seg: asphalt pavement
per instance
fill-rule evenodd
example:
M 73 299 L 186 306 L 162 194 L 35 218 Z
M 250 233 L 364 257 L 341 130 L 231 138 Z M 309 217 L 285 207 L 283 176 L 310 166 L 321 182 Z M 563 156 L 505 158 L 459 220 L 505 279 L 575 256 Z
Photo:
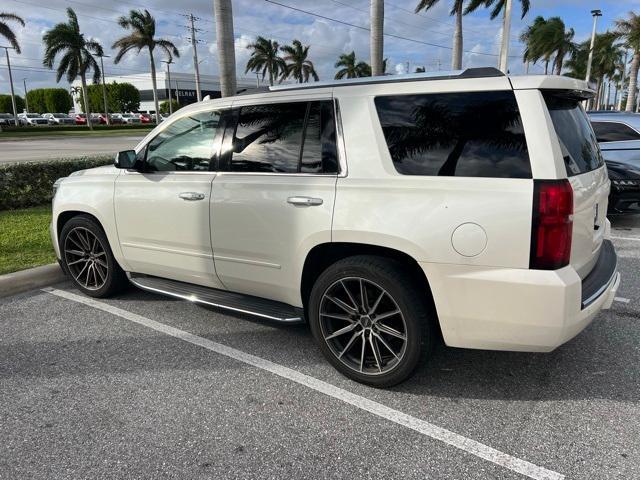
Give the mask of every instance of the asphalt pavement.
M 79 294 L 69 283 L 0 300 L 0 478 L 213 478 L 254 479 L 308 478 L 497 479 L 543 478 L 640 479 L 640 332 L 640 220 L 629 220 L 614 220 L 613 240 L 618 250 L 623 281 L 613 306 L 575 339 L 548 354 L 477 351 L 439 347 L 411 380 L 389 390 L 370 389 L 340 376 L 321 356 L 305 326 L 279 326 L 131 289 L 110 300 L 93 300 Z
M 63 158 L 109 154 L 115 155 L 118 151 L 133 149 L 145 135 L 110 135 L 102 137 L 78 136 L 66 136 L 43 138 L 4 140 L 0 141 L 0 164 Z

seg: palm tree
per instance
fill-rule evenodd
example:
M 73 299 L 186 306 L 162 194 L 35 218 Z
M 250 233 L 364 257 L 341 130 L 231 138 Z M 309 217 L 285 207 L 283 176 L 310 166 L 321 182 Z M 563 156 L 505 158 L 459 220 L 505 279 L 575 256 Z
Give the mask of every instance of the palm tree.
M 573 42 L 573 38 L 575 34 L 573 29 L 566 30 L 564 22 L 558 17 L 552 17 L 547 20 L 538 15 L 530 26 L 521 34 L 520 39 L 526 46 L 523 57 L 524 62 L 531 62 L 535 63 L 542 58 L 545 62 L 545 74 L 547 74 L 551 58 L 555 53 L 555 59 L 553 63 L 554 73 L 560 75 L 563 66 L 565 57 L 570 54 L 575 50 L 576 46 Z
M 308 58 L 309 46 L 303 46 L 299 40 L 294 40 L 291 45 L 285 45 L 280 48 L 283 53 L 285 53 L 283 60 L 287 63 L 283 78 L 291 76 L 299 82 L 299 83 L 308 82 L 310 76 L 317 82 L 319 78 L 313 64 Z
M 482 6 L 486 8 L 493 8 L 490 15 L 492 20 L 502 13 L 503 17 L 502 38 L 499 65 L 500 69 L 506 72 L 508 63 L 508 52 L 510 33 L 510 19 L 508 21 L 508 16 L 510 17 L 510 12 L 507 11 L 507 0 L 471 0 L 464 13 L 467 14 Z M 524 18 L 530 8 L 530 0 L 520 0 L 522 13 L 521 18 Z
M 597 35 L 595 41 L 593 54 L 592 73 L 597 80 L 596 95 L 594 105 L 599 108 L 601 100 L 604 95 L 603 88 L 604 81 L 606 77 L 611 78 L 615 73 L 618 66 L 622 60 L 623 54 L 623 48 L 615 41 L 619 38 L 616 33 L 607 31 L 607 32 Z
M 383 42 L 384 30 L 384 0 L 371 0 L 370 11 L 370 20 L 371 24 L 370 33 L 370 58 L 372 74 L 374 76 L 378 76 L 383 74 L 383 50 L 384 46 Z
M 371 68 L 367 63 L 362 61 L 358 62 L 356 59 L 355 52 L 353 51 L 348 54 L 341 54 L 334 66 L 336 68 L 341 68 L 335 75 L 335 79 L 365 77 L 371 75 Z
M 20 54 L 21 50 L 15 34 L 11 28 L 6 21 L 11 21 L 15 22 L 19 24 L 23 27 L 25 26 L 25 22 L 22 18 L 17 15 L 10 13 L 0 12 L 0 36 L 5 37 L 9 43 L 18 54 Z
M 245 73 L 250 71 L 258 73 L 262 73 L 262 80 L 268 74 L 270 86 L 274 86 L 274 79 L 287 73 L 287 66 L 283 58 L 278 55 L 280 47 L 277 41 L 267 39 L 259 35 L 255 42 L 246 47 L 253 50 L 247 64 Z
M 118 64 L 127 53 L 136 49 L 138 54 L 145 48 L 149 51 L 153 93 L 156 118 L 156 123 L 160 124 L 160 114 L 157 90 L 156 69 L 154 54 L 154 49 L 159 48 L 167 54 L 169 61 L 175 57 L 179 57 L 179 52 L 173 43 L 168 40 L 155 38 L 156 30 L 156 23 L 154 18 L 146 9 L 142 11 L 138 10 L 131 10 L 128 16 L 121 16 L 118 20 L 118 24 L 123 28 L 127 30 L 131 30 L 131 33 L 117 40 L 111 47 L 119 50 L 113 62 Z
M 214 10 L 216 30 L 216 38 L 221 84 L 221 95 L 224 97 L 235 95 L 237 91 L 235 51 L 232 6 L 232 0 L 214 0 Z
M 625 111 L 633 111 L 636 103 L 636 93 L 638 82 L 638 71 L 640 67 L 640 16 L 633 12 L 629 12 L 627 19 L 616 20 L 616 33 L 619 38 L 623 38 L 625 42 L 633 51 L 633 55 L 630 68 L 629 77 L 629 83 L 627 101 Z
M 92 78 L 94 83 L 98 83 L 101 76 L 100 69 L 94 55 L 103 55 L 103 48 L 98 42 L 90 38 L 86 38 L 80 29 L 77 16 L 72 8 L 66 8 L 68 22 L 58 24 L 43 35 L 43 42 L 45 46 L 43 65 L 52 70 L 58 53 L 62 55 L 56 71 L 56 79 L 57 83 L 65 75 L 68 82 L 72 83 L 79 75 L 81 79 L 83 100 L 84 106 L 83 110 L 87 117 L 87 125 L 92 130 L 91 114 L 89 107 L 86 76 L 88 72 L 92 70 L 93 74 Z
M 452 61 L 451 66 L 452 70 L 458 70 L 462 68 L 463 39 L 462 16 L 472 10 L 463 11 L 465 0 L 453 0 L 453 4 L 450 13 L 451 17 L 455 15 L 455 27 L 453 41 Z M 418 13 L 422 10 L 426 11 L 432 8 L 437 4 L 439 0 L 420 0 L 414 12 Z

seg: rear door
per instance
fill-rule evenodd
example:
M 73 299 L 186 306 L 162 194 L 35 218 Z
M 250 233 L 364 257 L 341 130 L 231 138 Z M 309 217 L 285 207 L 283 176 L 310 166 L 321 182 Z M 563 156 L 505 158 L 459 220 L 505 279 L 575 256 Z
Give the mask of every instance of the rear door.
M 258 105 L 241 100 L 234 104 L 235 123 L 225 130 L 222 162 L 226 165 L 212 183 L 212 239 L 216 271 L 220 279 L 228 289 L 236 292 L 255 295 L 296 305 L 300 298 L 300 273 L 308 251 L 315 245 L 331 241 L 331 229 L 338 165 L 335 144 L 335 127 L 332 101 L 328 99 L 315 101 L 274 101 Z
M 582 278 L 586 277 L 596 263 L 604 237 L 606 228 L 606 217 L 610 184 L 602 155 L 595 135 L 588 118 L 581 105 L 582 99 L 567 91 L 544 91 L 543 94 L 557 135 L 568 177 L 574 192 L 574 204 L 573 235 L 571 255 L 571 264 Z

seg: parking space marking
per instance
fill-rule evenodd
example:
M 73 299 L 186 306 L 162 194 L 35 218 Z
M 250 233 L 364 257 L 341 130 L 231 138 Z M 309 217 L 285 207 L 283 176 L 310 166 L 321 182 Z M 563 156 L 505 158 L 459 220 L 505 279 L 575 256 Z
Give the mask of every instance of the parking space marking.
M 385 419 L 442 442 L 510 470 L 536 480 L 564 480 L 564 475 L 502 452 L 479 442 L 389 407 L 341 388 L 273 362 L 204 338 L 88 297 L 57 289 L 45 288 L 44 291 L 62 298 L 86 305 L 182 340 L 274 374 L 304 386 Z
M 614 297 L 614 301 L 627 304 L 630 303 L 630 299 L 622 297 Z

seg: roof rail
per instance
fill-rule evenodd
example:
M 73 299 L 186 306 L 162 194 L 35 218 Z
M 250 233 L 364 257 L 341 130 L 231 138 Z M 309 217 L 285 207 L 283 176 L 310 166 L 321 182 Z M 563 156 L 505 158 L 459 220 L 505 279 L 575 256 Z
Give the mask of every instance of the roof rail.
M 296 84 L 278 85 L 269 87 L 270 91 L 294 90 L 299 89 L 319 88 L 386 83 L 394 83 L 437 80 L 458 79 L 483 78 L 500 77 L 505 76 L 503 72 L 493 67 L 483 67 L 481 68 L 471 68 L 463 70 L 421 73 L 398 75 L 390 75 L 371 77 L 364 77 L 348 79 L 324 81 L 301 84 Z

